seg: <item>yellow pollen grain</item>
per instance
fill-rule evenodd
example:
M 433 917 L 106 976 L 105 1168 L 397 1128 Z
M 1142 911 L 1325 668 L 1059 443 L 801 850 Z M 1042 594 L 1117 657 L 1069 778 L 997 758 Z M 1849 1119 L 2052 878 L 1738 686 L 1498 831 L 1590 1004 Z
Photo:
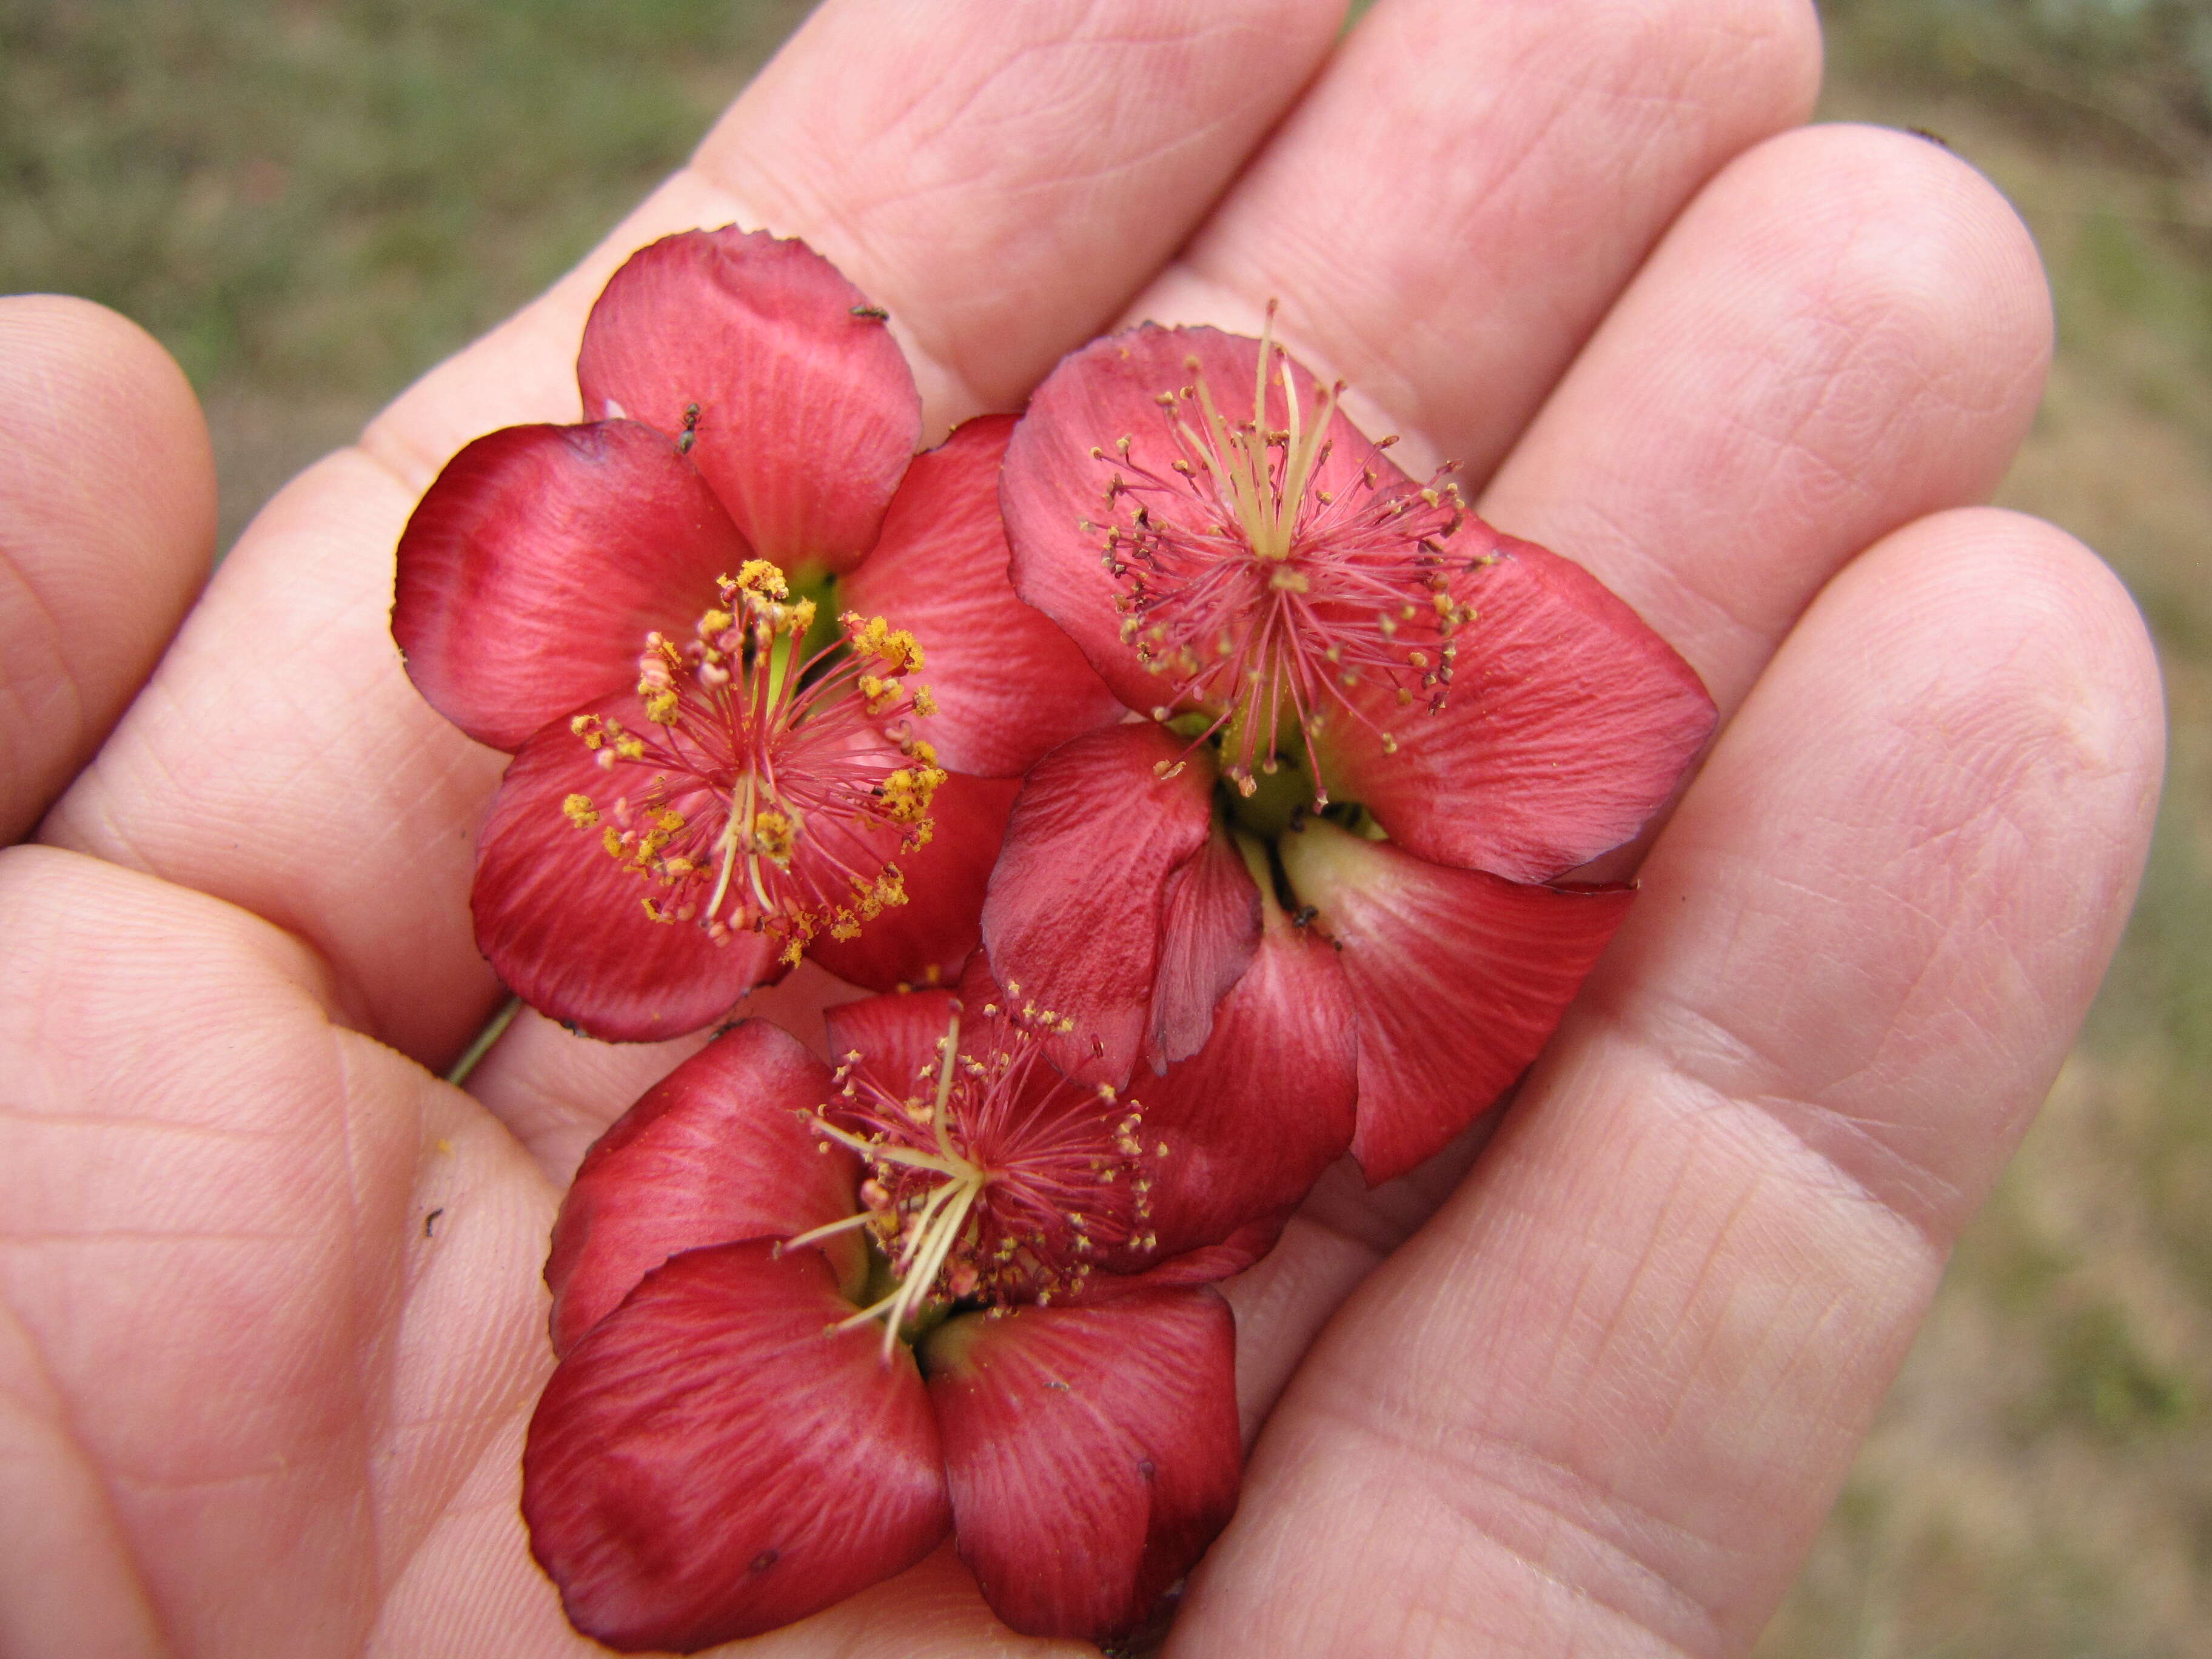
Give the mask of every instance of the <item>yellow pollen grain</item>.
M 587 829 L 599 823 L 599 815 L 590 797 L 580 793 L 574 793 L 565 797 L 562 810 L 572 823 L 580 830 Z
M 697 634 L 702 640 L 712 639 L 728 630 L 733 625 L 734 618 L 730 612 L 718 609 L 708 611 L 701 616 L 696 624 Z

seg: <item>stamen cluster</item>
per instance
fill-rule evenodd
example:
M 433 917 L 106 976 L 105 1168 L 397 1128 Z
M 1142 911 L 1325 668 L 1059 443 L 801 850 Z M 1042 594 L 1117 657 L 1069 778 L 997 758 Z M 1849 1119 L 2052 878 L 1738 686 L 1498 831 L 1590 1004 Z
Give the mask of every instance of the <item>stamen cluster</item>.
M 802 653 L 817 613 L 813 599 L 794 597 L 777 566 L 755 559 L 718 582 L 719 603 L 699 617 L 689 641 L 647 634 L 636 688 L 644 719 L 636 727 L 598 713 L 575 715 L 569 726 L 604 770 L 631 781 L 604 811 L 589 794 L 570 793 L 562 809 L 578 830 L 599 829 L 605 852 L 623 869 L 659 889 L 640 901 L 653 921 L 699 925 L 718 945 L 744 931 L 781 939 L 786 960 L 794 962 L 820 930 L 846 939 L 884 908 L 906 902 L 903 877 L 883 848 L 911 853 L 932 839 L 931 799 L 946 775 L 912 722 L 935 711 L 927 688 L 906 685 L 924 659 L 913 635 L 848 611 L 837 618 L 842 637 L 809 658 Z
M 862 1226 L 871 1231 L 897 1283 L 895 1289 L 847 1322 L 884 1317 L 887 1346 L 918 1312 L 967 1303 L 998 1309 L 1078 1296 L 1105 1253 L 1157 1249 L 1149 1224 L 1153 1168 L 1169 1148 L 1144 1144 L 1142 1106 L 1107 1085 L 1085 1085 L 1065 1079 L 1044 1056 L 1042 1038 L 1073 1030 L 1073 1022 L 1031 1003 L 1012 1006 L 1019 988 L 1010 985 L 1006 1000 L 982 1005 L 984 1041 L 963 1048 L 961 1016 L 957 1011 L 932 1062 L 918 1067 L 906 1094 L 894 1094 L 865 1068 L 860 1053 L 848 1052 L 834 1073 L 839 1094 L 811 1117 L 820 1134 L 857 1152 L 866 1165 L 860 1213 L 789 1243 Z
M 1310 735 L 1337 710 L 1371 725 L 1352 694 L 1371 678 L 1394 687 L 1401 708 L 1425 692 L 1431 712 L 1444 707 L 1457 648 L 1452 635 L 1474 616 L 1450 595 L 1446 546 L 1467 511 L 1448 464 L 1426 487 L 1367 465 L 1346 488 L 1321 485 L 1334 449 L 1328 431 L 1341 385 L 1324 390 L 1310 417 L 1302 408 L 1292 364 L 1269 333 L 1261 337 L 1250 419 L 1225 417 L 1195 355 L 1186 360 L 1190 382 L 1155 394 L 1171 454 L 1164 471 L 1146 462 L 1132 434 L 1091 454 L 1115 467 L 1103 489 L 1108 523 L 1081 522 L 1085 534 L 1103 532 L 1102 564 L 1120 586 L 1121 637 L 1169 687 L 1155 719 L 1192 708 L 1212 716 L 1200 741 L 1223 733 L 1224 770 L 1245 795 L 1255 793 L 1254 766 L 1273 772 L 1286 720 L 1306 732 L 1318 805 L 1328 800 Z M 1272 369 L 1283 422 L 1269 423 Z

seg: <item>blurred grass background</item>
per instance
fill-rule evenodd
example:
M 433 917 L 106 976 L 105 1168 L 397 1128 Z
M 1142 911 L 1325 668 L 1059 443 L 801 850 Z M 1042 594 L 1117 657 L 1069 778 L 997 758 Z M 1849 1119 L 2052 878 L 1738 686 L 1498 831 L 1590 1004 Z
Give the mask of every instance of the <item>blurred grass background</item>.
M 1987 172 L 2016 202 L 2044 246 L 2057 301 L 2061 348 L 2048 404 L 2002 498 L 2080 533 L 2119 567 L 2158 634 L 2173 717 L 2172 771 L 2146 893 L 2089 1029 L 1991 1207 L 1960 1249 L 1936 1310 L 1762 1659 L 2132 1659 L 2212 1654 L 2212 0 L 1828 0 L 1832 73 L 1824 115 L 1926 128 Z M 0 290 L 58 289 L 94 296 L 147 325 L 181 361 L 210 409 L 222 479 L 224 542 L 294 470 L 343 441 L 406 380 L 542 287 L 666 170 L 806 9 L 787 0 L 0 0 Z

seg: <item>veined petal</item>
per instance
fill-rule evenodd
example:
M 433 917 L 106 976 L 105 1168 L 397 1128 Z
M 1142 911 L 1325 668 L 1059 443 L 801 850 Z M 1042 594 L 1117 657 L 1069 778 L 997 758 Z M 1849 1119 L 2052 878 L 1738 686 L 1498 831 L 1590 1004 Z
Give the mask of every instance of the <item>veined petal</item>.
M 1158 1246 L 1146 1256 L 1119 1251 L 1101 1264 L 1121 1273 L 1151 1267 L 1144 1282 L 1196 1282 L 1239 1271 L 1263 1255 L 1316 1179 L 1352 1142 L 1358 1073 L 1358 1012 L 1337 952 L 1326 939 L 1290 921 L 1271 896 L 1265 896 L 1266 927 L 1249 965 L 1215 1010 L 1212 1036 L 1200 1051 L 1158 1078 L 1137 1077 L 1127 1092 L 1142 1111 L 1142 1138 L 1167 1150 L 1153 1171 L 1149 1225 Z
M 830 1099 L 830 1070 L 779 1026 L 748 1019 L 678 1066 L 616 1121 L 586 1154 L 561 1206 L 544 1273 L 554 1298 L 550 1328 L 556 1352 L 565 1355 L 592 1326 L 616 1309 L 647 1272 L 686 1250 L 749 1239 L 791 1237 L 854 1213 L 860 1166 L 853 1155 L 805 1128 L 799 1117 Z M 846 1291 L 856 1293 L 866 1273 L 866 1250 L 856 1235 L 845 1232 L 820 1242 Z
M 1023 1633 L 1104 1641 L 1136 1626 L 1195 1562 L 1233 1514 L 1242 1469 L 1233 1377 L 1234 1326 L 1226 1304 L 1208 1288 L 1148 1291 L 1098 1306 L 1018 1310 L 1000 1319 L 967 1315 L 943 1324 L 924 1343 L 930 1396 L 939 1415 L 959 1550 L 999 1617 Z
M 911 1354 L 901 1346 L 884 1362 L 879 1328 L 871 1323 L 834 1333 L 829 1328 L 852 1311 L 822 1255 L 808 1249 L 781 1255 L 757 1240 L 691 1251 L 657 1268 L 562 1360 L 538 1404 L 525 1450 L 523 1510 L 534 1555 L 559 1587 L 570 1622 L 580 1631 L 619 1650 L 692 1651 L 799 1620 L 914 1564 L 942 1539 L 950 1520 L 937 1426 Z
M 1020 784 L 1018 780 L 975 777 L 952 771 L 937 788 L 929 807 L 934 831 L 927 845 L 896 857 L 908 900 L 862 923 L 858 937 L 841 941 L 823 933 L 810 945 L 808 953 L 830 971 L 863 988 L 888 992 L 902 985 L 951 983 L 981 939 L 981 915 L 988 881 Z
M 1261 894 L 1223 827 L 1215 822 L 1206 842 L 1170 875 L 1164 896 L 1160 949 L 1148 1027 L 1140 1057 L 1155 1076 L 1204 1046 L 1214 1024 L 1216 1004 L 1245 972 L 1261 940 Z
M 546 1015 L 606 1041 L 642 1041 L 675 1036 L 711 1023 L 754 985 L 775 981 L 785 972 L 775 941 L 743 933 L 718 948 L 700 927 L 652 921 L 643 903 L 661 892 L 649 879 L 627 872 L 604 849 L 598 830 L 579 827 L 563 808 L 569 796 L 606 793 L 607 776 L 565 721 L 555 720 L 526 740 L 506 774 L 480 836 L 471 903 L 478 947 L 514 993 Z M 598 712 L 634 713 L 635 696 L 602 699 Z
M 1358 1109 L 1352 1150 L 1371 1184 L 1402 1174 L 1434 1153 L 1479 1117 L 1536 1056 L 1625 915 L 1633 894 L 1627 887 L 1555 890 L 1429 862 L 1387 842 L 1368 842 L 1318 818 L 1280 842 L 1279 853 L 1294 892 L 1319 912 L 1312 925 L 1333 940 L 1358 1013 Z
M 668 236 L 636 253 L 611 280 L 590 315 L 577 368 L 586 412 L 593 417 L 621 414 L 675 435 L 691 434 L 690 455 L 757 552 L 798 580 L 851 568 L 868 550 L 920 437 L 920 398 L 899 348 L 858 289 L 805 243 L 729 228 Z
M 1420 702 L 1401 708 L 1382 687 L 1362 695 L 1358 706 L 1373 726 L 1346 716 L 1331 720 L 1316 741 L 1336 793 L 1364 803 L 1398 844 L 1424 858 L 1529 881 L 1547 880 L 1631 839 L 1672 792 L 1714 727 L 1717 711 L 1696 673 L 1621 600 L 1578 566 L 1533 544 L 1499 536 L 1496 553 L 1453 577 L 1452 597 L 1477 613 L 1457 634 L 1456 675 L 1444 710 L 1433 715 Z M 1471 522 L 1454 546 L 1482 527 Z
M 841 1064 L 857 1052 L 866 1072 L 893 1097 L 929 1099 L 939 1057 L 937 1045 L 947 1034 L 955 1002 L 960 1000 L 951 988 L 873 997 L 829 1009 L 824 1015 L 832 1058 Z
M 1016 590 L 1073 637 L 1100 676 L 1127 707 L 1146 714 L 1163 701 L 1166 687 L 1122 637 L 1121 586 L 1101 564 L 1103 527 L 1115 518 L 1106 491 L 1119 465 L 1169 477 L 1181 453 L 1158 398 L 1193 383 L 1194 358 L 1224 420 L 1232 424 L 1252 419 L 1260 343 L 1206 327 L 1165 328 L 1150 324 L 1093 342 L 1066 357 L 1038 388 L 1010 444 L 1000 487 Z M 1407 483 L 1395 465 L 1340 412 L 1330 416 L 1328 458 L 1314 477 L 1316 489 L 1338 494 L 1370 470 L 1386 483 Z M 1290 365 L 1306 418 L 1320 407 L 1325 388 L 1302 367 Z M 1270 384 L 1270 426 L 1280 426 L 1286 414 L 1279 384 Z M 1198 508 L 1186 504 L 1197 529 Z
M 999 506 L 999 470 L 1014 422 L 1010 416 L 986 416 L 965 422 L 940 447 L 915 458 L 890 506 L 875 550 L 841 585 L 841 599 L 863 614 L 883 614 L 917 636 L 927 659 L 918 679 L 928 686 L 939 708 L 924 732 L 945 767 L 988 776 L 1017 776 L 1049 750 L 1084 732 L 1119 719 L 1122 708 L 1067 635 L 1015 593 L 1008 571 L 1008 550 Z
M 745 542 L 705 483 L 667 434 L 629 420 L 582 425 L 512 427 L 474 441 L 451 460 L 417 506 L 399 542 L 392 630 L 415 684 L 434 708 L 477 741 L 512 752 L 541 726 L 636 680 L 638 656 L 650 629 L 681 635 L 715 599 L 715 578 L 750 556 Z
M 1072 1077 L 1119 1085 L 1128 1078 L 1146 1034 L 1158 969 L 1165 891 L 1177 869 L 1206 844 L 1212 822 L 1212 766 L 1204 752 L 1193 753 L 1171 777 L 1158 777 L 1155 768 L 1182 763 L 1186 745 L 1172 733 L 1150 724 L 1126 724 L 1095 731 L 1060 746 L 1032 769 L 1017 799 L 983 910 L 982 932 L 994 978 L 1018 1000 L 1031 1000 L 1074 1021 L 1075 1036 L 1054 1054 Z

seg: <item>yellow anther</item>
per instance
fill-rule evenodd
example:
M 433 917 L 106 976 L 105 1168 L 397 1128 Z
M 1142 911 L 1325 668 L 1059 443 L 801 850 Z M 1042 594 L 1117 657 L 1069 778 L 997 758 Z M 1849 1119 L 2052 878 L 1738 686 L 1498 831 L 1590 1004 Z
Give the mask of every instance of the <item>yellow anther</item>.
M 790 591 L 784 573 L 771 561 L 752 558 L 743 564 L 732 586 L 778 601 L 787 599 Z
M 916 713 L 925 717 L 935 715 L 939 709 L 929 688 L 925 686 L 917 689 L 914 695 L 914 702 Z
M 645 711 L 648 720 L 663 726 L 673 726 L 677 722 L 681 699 L 678 691 L 672 687 L 656 689 L 641 679 L 638 691 L 643 698 Z
M 696 631 L 701 640 L 714 640 L 732 627 L 735 619 L 730 612 L 717 609 L 708 611 L 697 620 Z
M 780 811 L 763 809 L 755 813 L 750 828 L 751 841 L 755 850 L 781 866 L 788 866 L 796 841 L 796 827 L 791 817 Z
M 646 747 L 641 739 L 625 732 L 617 737 L 615 741 L 615 751 L 623 758 L 635 761 L 643 758 Z
M 916 823 L 927 812 L 934 793 L 948 775 L 940 769 L 927 764 L 915 767 L 902 767 L 888 775 L 877 790 L 887 817 L 894 823 Z
M 567 795 L 562 805 L 563 812 L 577 829 L 587 829 L 599 822 L 599 815 L 590 798 L 580 792 Z
M 583 741 L 587 749 L 598 750 L 604 741 L 599 717 L 588 714 L 574 716 L 570 722 L 570 730 Z
M 906 630 L 891 629 L 882 617 L 862 619 L 857 612 L 848 611 L 839 618 L 856 653 L 877 658 L 893 677 L 911 672 L 922 667 L 925 657 L 913 634 Z

